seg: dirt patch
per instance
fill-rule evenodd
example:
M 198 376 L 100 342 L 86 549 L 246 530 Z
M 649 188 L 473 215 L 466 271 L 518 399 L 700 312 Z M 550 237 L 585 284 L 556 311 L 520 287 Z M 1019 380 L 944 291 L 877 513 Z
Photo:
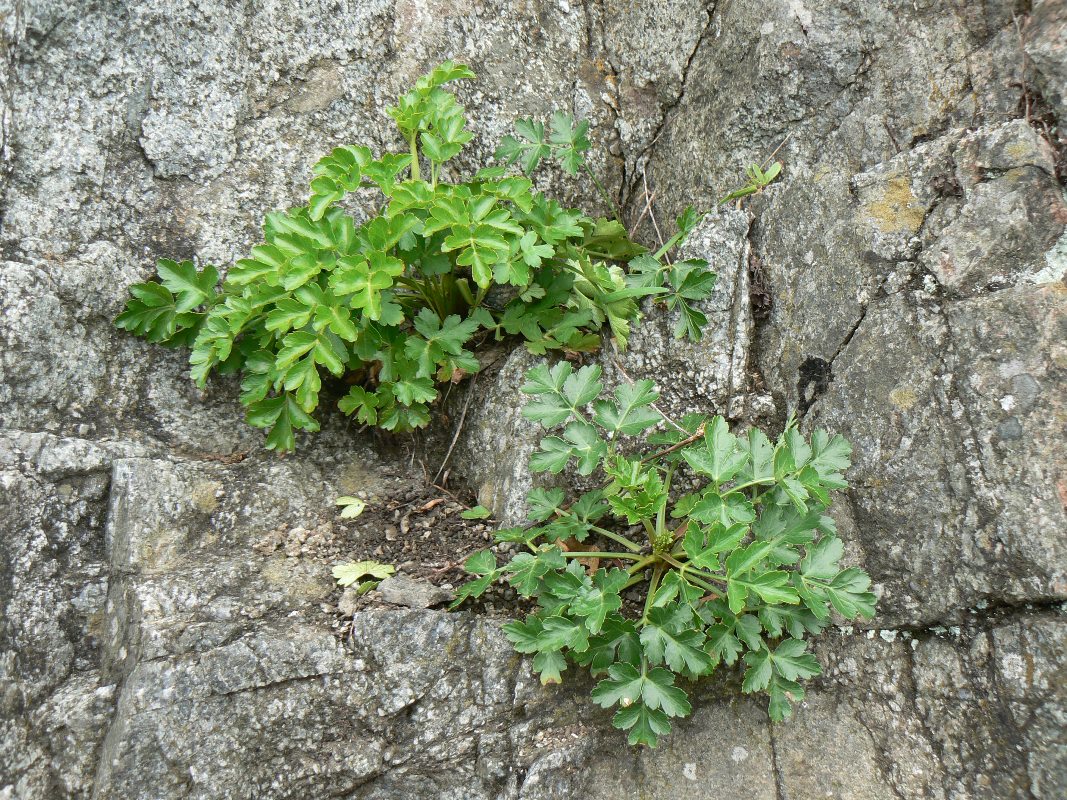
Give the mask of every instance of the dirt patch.
M 398 573 L 453 591 L 469 579 L 462 566 L 469 556 L 479 550 L 491 548 L 502 562 L 511 558 L 516 544 L 494 544 L 493 537 L 497 524 L 491 520 L 466 520 L 460 514 L 475 504 L 474 495 L 446 490 L 424 483 L 401 488 L 393 497 L 370 500 L 362 515 L 352 520 L 341 519 L 340 514 L 312 528 L 298 527 L 273 531 L 253 546 L 262 555 L 284 554 L 295 561 L 312 562 L 328 576 L 335 565 L 353 561 L 372 560 L 395 567 Z M 386 605 L 380 593 L 374 589 L 354 600 L 351 596 L 343 603 L 344 589 L 338 585 L 321 610 L 334 617 L 334 628 L 343 633 L 354 610 Z M 490 588 L 482 597 L 463 606 L 475 612 L 511 617 L 525 613 L 513 588 L 499 584 Z

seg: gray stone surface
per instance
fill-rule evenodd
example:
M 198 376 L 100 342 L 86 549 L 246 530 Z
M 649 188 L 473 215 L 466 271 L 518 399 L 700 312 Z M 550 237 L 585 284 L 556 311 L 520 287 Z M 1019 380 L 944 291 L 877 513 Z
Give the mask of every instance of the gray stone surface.
M 834 379 L 811 412 L 812 423 L 844 431 L 854 444 L 854 465 L 844 514 L 865 562 L 883 588 L 881 619 L 916 626 L 955 618 L 965 609 L 981 605 L 1062 599 L 1065 589 L 1067 529 L 1062 492 L 1063 458 L 1062 435 L 1063 373 L 1058 352 L 1064 333 L 1064 287 L 1054 284 L 1037 289 L 1012 289 L 959 302 L 947 302 L 923 292 L 902 292 L 875 303 L 834 363 Z
M 1062 798 L 1067 790 L 1067 539 L 1066 407 L 1067 209 L 1046 130 L 1026 112 L 1036 93 L 1063 119 L 1064 15 L 1062 2 L 763 0 L 759 2 L 312 2 L 299 5 L 141 0 L 131 3 L 6 0 L 0 7 L 0 800 L 150 798 L 642 798 Z M 363 610 L 341 629 L 329 569 L 297 552 L 255 546 L 281 530 L 328 530 L 338 493 L 388 497 L 412 483 L 412 461 L 330 416 L 314 444 L 283 460 L 261 451 L 262 437 L 242 424 L 232 382 L 218 381 L 201 393 L 186 380 L 183 354 L 147 345 L 112 329 L 128 284 L 147 275 L 161 254 L 227 263 L 254 243 L 262 212 L 299 201 L 313 161 L 342 142 L 392 143 L 383 107 L 424 68 L 450 55 L 470 61 L 482 79 L 460 89 L 478 135 L 457 169 L 481 165 L 514 118 L 561 106 L 591 119 L 596 167 L 635 219 L 651 193 L 661 229 L 687 204 L 707 205 L 734 185 L 744 163 L 778 154 L 784 177 L 745 209 L 712 216 L 694 237 L 691 254 L 708 257 L 721 276 L 706 340 L 695 348 L 671 342 L 667 317 L 651 314 L 626 354 L 603 353 L 606 380 L 653 377 L 673 413 L 693 408 L 773 422 L 795 408 L 806 426 L 829 425 L 853 440 L 855 465 L 837 515 L 852 558 L 872 573 L 883 599 L 870 629 L 832 628 L 816 645 L 824 670 L 791 722 L 773 727 L 728 672 L 700 689 L 696 710 L 656 752 L 629 750 L 588 698 L 588 680 L 544 689 L 499 633 L 500 619 L 422 610 Z M 503 517 L 519 517 L 536 430 L 519 419 L 517 387 L 532 359 L 516 350 L 478 381 L 451 463 Z M 542 185 L 590 209 L 601 202 L 586 182 L 548 173 Z
M 448 590 L 434 585 L 424 580 L 410 577 L 401 573 L 382 581 L 379 585 L 377 590 L 385 603 L 417 609 L 424 609 L 450 602 L 454 598 L 454 594 Z
M 1058 0 L 1035 0 L 1024 33 L 1024 48 L 1034 67 L 1035 82 L 1060 118 L 1067 114 L 1067 9 Z
M 1017 23 L 1046 45 L 1060 35 L 1058 4 L 1035 4 L 1032 20 L 1018 20 L 1010 3 L 975 5 L 818 2 L 782 2 L 717 5 L 706 35 L 691 61 L 684 94 L 669 116 L 648 165 L 648 177 L 671 211 L 694 197 L 713 198 L 742 159 L 762 160 L 782 142 L 783 178 L 753 204 L 752 253 L 771 299 L 770 314 L 756 329 L 753 362 L 781 409 L 797 409 L 808 426 L 826 425 L 846 435 L 856 445 L 852 487 L 840 515 L 851 545 L 883 589 L 882 624 L 919 626 L 953 619 L 978 604 L 1056 601 L 1064 597 L 1065 543 L 1062 352 L 1067 208 L 1045 131 L 1021 118 L 1027 82 L 1047 80 L 1059 68 L 1057 59 L 1027 61 Z

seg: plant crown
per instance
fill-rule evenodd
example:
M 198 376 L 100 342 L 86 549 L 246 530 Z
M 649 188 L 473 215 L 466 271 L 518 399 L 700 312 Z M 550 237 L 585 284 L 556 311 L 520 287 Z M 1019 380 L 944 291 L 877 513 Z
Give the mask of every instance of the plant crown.
M 228 269 L 220 286 L 217 267 L 163 259 L 158 262 L 158 280 L 137 284 L 116 325 L 160 344 L 191 347 L 191 378 L 202 388 L 211 372 L 241 372 L 241 398 L 249 424 L 268 429 L 267 448 L 293 450 L 295 430 L 314 431 L 323 371 L 351 384 L 338 406 L 362 423 L 400 432 L 425 425 L 441 383 L 458 381 L 480 368 L 472 348 L 488 340 L 521 335 L 531 353 L 591 351 L 600 345 L 599 331 L 606 322 L 620 346 L 625 346 L 642 297 L 652 295 L 681 313 L 676 335 L 698 338 L 705 318 L 694 304 L 710 295 L 716 278 L 703 260 L 668 263 L 664 254 L 683 241 L 700 217 L 691 207 L 677 220 L 679 231 L 654 254 L 631 241 L 619 219 L 595 219 L 536 192 L 526 175 L 507 174 L 514 163 L 529 175 L 544 160 L 555 160 L 571 175 L 583 169 L 613 206 L 586 163 L 588 124 L 556 111 L 549 125 L 523 118 L 495 152 L 498 163 L 457 184 L 443 180 L 448 164 L 471 138 L 463 108 L 444 85 L 474 75 L 465 65 L 445 62 L 423 77 L 389 110 L 407 150 L 375 157 L 366 145 L 339 146 L 315 165 L 308 204 L 266 215 L 262 243 Z M 350 193 L 381 197 L 379 210 L 361 223 L 338 204 Z M 749 183 L 725 200 L 756 192 L 779 172 L 777 163 L 766 172 L 750 168 Z
M 603 708 L 618 706 L 613 725 L 629 731 L 629 743 L 654 746 L 671 728 L 669 718 L 686 716 L 692 710 L 686 691 L 676 684 L 678 676 L 693 680 L 711 674 L 719 664 L 745 663 L 743 692 L 767 691 L 771 720 L 784 720 L 805 693 L 799 681 L 821 672 L 803 637 L 827 626 L 832 608 L 845 618 L 873 617 L 875 600 L 868 575 L 859 568 L 840 568 L 844 548 L 828 515 L 829 491 L 845 487 L 851 448 L 846 440 L 819 430 L 805 439 L 792 418 L 775 444 L 756 428 L 735 436 L 723 418 L 691 415 L 656 433 L 664 418 L 653 406 L 659 396 L 648 379 L 620 386 L 605 397 L 598 366 L 573 367 L 565 361 L 532 368 L 521 391 L 532 397 L 522 415 L 557 433 L 544 438 L 529 462 L 534 471 L 557 473 L 569 467 L 586 476 L 600 470 L 606 480 L 601 487 L 569 499 L 562 488 L 535 488 L 528 494 L 529 525 L 497 531 L 497 542 L 517 542 L 525 549 L 501 567 L 490 549 L 477 552 L 464 565 L 475 578 L 460 588 L 454 608 L 504 576 L 521 596 L 536 598 L 538 608 L 524 619 L 503 626 L 518 652 L 531 654 L 543 684 L 558 683 L 570 663 L 603 678 L 591 695 Z M 633 586 L 644 591 L 643 609 L 627 613 L 623 594 Z M 627 437 L 638 437 L 643 449 L 621 445 Z

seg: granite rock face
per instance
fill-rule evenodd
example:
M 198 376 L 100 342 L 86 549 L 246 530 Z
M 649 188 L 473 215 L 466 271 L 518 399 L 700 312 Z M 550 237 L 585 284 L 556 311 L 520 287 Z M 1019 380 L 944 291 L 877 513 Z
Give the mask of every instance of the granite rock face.
M 1056 115 L 1061 118 L 1067 111 L 1067 9 L 1053 0 L 1037 0 L 1033 5 L 1025 33 L 1024 48 L 1035 67 L 1035 81 L 1046 99 L 1053 105 Z
M 1067 242 L 1061 147 L 1048 126 L 1066 113 L 1063 3 L 805 0 L 640 3 L 586 0 L 260 3 L 5 1 L 0 16 L 0 798 L 277 798 L 444 799 L 677 798 L 1062 798 L 1067 790 L 1067 391 Z M 669 316 L 650 308 L 628 351 L 600 354 L 607 382 L 652 377 L 671 412 L 699 410 L 776 425 L 790 410 L 853 441 L 852 487 L 835 506 L 851 557 L 870 571 L 880 590 L 879 616 L 865 628 L 831 628 L 815 645 L 824 670 L 791 722 L 774 726 L 728 671 L 699 689 L 694 713 L 655 751 L 627 751 L 581 680 L 546 690 L 510 648 L 494 617 L 420 609 L 364 609 L 339 628 L 330 573 L 297 553 L 257 546 L 281 530 L 329 531 L 338 493 L 387 498 L 413 482 L 411 462 L 329 416 L 320 435 L 284 460 L 263 451 L 259 433 L 243 425 L 230 381 L 195 390 L 181 353 L 146 345 L 112 328 L 129 283 L 145 278 L 159 255 L 227 263 L 254 244 L 262 212 L 301 201 L 312 162 L 340 143 L 394 144 L 383 108 L 425 68 L 449 56 L 469 61 L 481 79 L 460 89 L 477 136 L 456 170 L 482 165 L 513 119 L 561 106 L 591 120 L 596 167 L 635 221 L 649 201 L 661 229 L 688 203 L 705 208 L 736 183 L 743 164 L 775 155 L 786 163 L 781 180 L 745 207 L 709 215 L 687 246 L 720 274 L 704 342 L 675 343 Z M 503 518 L 519 519 L 538 432 L 519 417 L 521 376 L 534 360 L 522 350 L 506 353 L 454 402 L 467 412 L 450 463 Z M 589 209 L 601 202 L 588 184 L 548 173 L 542 185 Z
M 686 91 L 670 115 L 647 168 L 661 197 L 712 199 L 724 184 L 711 187 L 693 162 L 707 164 L 716 178 L 774 148 L 787 165 L 781 182 L 753 204 L 752 252 L 770 298 L 769 316 L 756 330 L 753 362 L 780 407 L 799 411 L 807 426 L 824 425 L 845 434 L 855 445 L 856 461 L 841 518 L 858 553 L 882 588 L 881 623 L 917 627 L 956 619 L 969 607 L 1063 599 L 1065 538 L 1063 367 L 1067 211 L 1052 144 L 1025 119 L 1029 85 L 1056 85 L 1057 59 L 1027 61 L 1021 47 L 1055 49 L 1057 4 L 1038 4 L 1021 41 L 1011 4 L 852 4 L 828 0 L 808 3 L 721 4 L 691 62 Z

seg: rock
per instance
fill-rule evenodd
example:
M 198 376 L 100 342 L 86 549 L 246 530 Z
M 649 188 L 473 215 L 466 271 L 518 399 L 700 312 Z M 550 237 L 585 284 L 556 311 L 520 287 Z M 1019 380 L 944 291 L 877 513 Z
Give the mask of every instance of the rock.
M 221 2 L 43 3 L 14 0 L 0 17 L 0 799 L 356 796 L 442 800 L 677 797 L 1062 798 L 1067 792 L 1065 461 L 1065 206 L 1048 141 L 1066 114 L 1063 3 L 772 1 L 756 4 L 695 2 L 313 2 L 264 10 Z M 335 518 L 339 493 L 391 498 L 411 487 L 411 461 L 325 413 L 323 432 L 285 460 L 262 452 L 262 434 L 245 426 L 231 379 L 194 389 L 184 354 L 139 342 L 112 327 L 130 283 L 146 278 L 160 255 L 229 264 L 256 243 L 263 212 L 303 202 L 313 162 L 337 143 L 396 144 L 384 108 L 425 69 L 448 56 L 470 61 L 481 80 L 460 87 L 476 138 L 450 169 L 460 175 L 484 165 L 513 120 L 560 107 L 591 120 L 592 164 L 634 220 L 648 201 L 661 228 L 689 203 L 704 209 L 739 183 L 745 163 L 782 159 L 783 177 L 747 204 L 709 217 L 687 251 L 710 258 L 721 277 L 700 345 L 675 343 L 668 315 L 651 315 L 619 362 L 628 375 L 655 379 L 671 412 L 695 409 L 773 426 L 794 409 L 805 427 L 830 426 L 854 441 L 853 486 L 834 508 L 850 559 L 871 571 L 883 596 L 869 629 L 831 627 L 815 644 L 823 670 L 790 722 L 772 726 L 729 669 L 696 688 L 695 710 L 655 752 L 630 750 L 589 696 L 592 680 L 569 673 L 564 687 L 543 687 L 490 617 L 425 610 L 358 610 L 347 627 L 326 610 L 339 598 L 327 565 L 285 547 L 285 530 L 316 531 Z M 535 360 L 517 349 L 469 386 L 471 405 L 452 460 L 501 520 L 522 518 L 528 456 L 541 434 L 519 417 L 521 375 Z M 547 170 L 537 184 L 569 204 L 608 214 L 590 182 Z M 626 379 L 608 351 L 601 358 L 608 384 Z
M 426 581 L 410 577 L 403 574 L 397 574 L 384 580 L 379 584 L 378 589 L 385 603 L 416 609 L 424 609 L 439 605 L 452 600 L 454 596 L 452 592 L 436 586 Z
M 341 614 L 345 616 L 351 616 L 357 611 L 360 595 L 355 587 L 346 587 L 338 604 L 338 609 Z
M 110 537 L 126 560 L 121 595 L 112 592 L 108 613 L 120 624 L 108 649 L 122 688 L 102 753 L 96 787 L 103 797 L 237 796 L 249 785 L 277 798 L 358 786 L 370 797 L 563 797 L 579 793 L 595 798 L 638 797 L 649 779 L 679 797 L 698 797 L 720 781 L 723 796 L 777 797 L 780 791 L 802 796 L 836 789 L 857 797 L 879 797 L 892 790 L 913 797 L 948 797 L 944 786 L 977 794 L 985 784 L 1004 797 L 1032 770 L 1053 787 L 1062 775 L 1061 752 L 1041 737 L 1022 759 L 1015 747 L 1032 709 L 1063 713 L 1060 642 L 1067 627 L 1063 610 L 972 618 L 960 629 L 918 635 L 835 630 L 818 644 L 827 675 L 813 685 L 794 722 L 770 727 L 761 703 L 739 698 L 736 681 L 727 674 L 697 691 L 696 710 L 656 752 L 619 750 L 620 736 L 588 698 L 589 680 L 577 680 L 555 690 L 542 688 L 493 622 L 465 614 L 373 610 L 356 613 L 347 643 L 324 632 L 296 591 L 296 575 L 280 585 L 253 576 L 271 574 L 269 555 L 237 568 L 247 525 L 278 506 L 277 496 L 250 496 L 243 487 L 259 484 L 260 464 L 206 468 L 130 459 L 115 468 L 125 489 L 113 500 Z M 219 507 L 207 512 L 190 505 L 176 516 L 178 532 L 198 514 L 211 513 L 216 538 L 210 543 L 187 539 L 162 571 L 150 544 L 157 542 L 158 521 L 129 516 L 123 508 L 159 508 L 159 499 L 176 495 L 175 481 L 192 485 L 214 479 L 232 488 Z M 288 513 L 302 514 L 304 503 L 282 471 L 272 470 L 272 485 L 292 499 Z M 991 695 L 1013 708 L 1011 729 L 985 706 Z M 213 554 L 210 573 L 195 567 L 195 553 L 208 546 Z M 992 658 L 1011 690 L 997 690 L 989 682 Z M 247 516 L 229 513 L 251 501 L 264 510 Z M 1001 764 L 996 774 L 974 770 L 973 765 Z M 978 734 L 969 738 L 960 726 L 965 718 Z M 238 605 L 219 592 L 237 590 Z
M 953 294 L 973 295 L 983 291 L 1010 287 L 1022 282 L 1041 284 L 1062 279 L 1067 272 L 1067 261 L 1054 265 L 1046 256 L 1064 234 L 1067 223 L 1067 208 L 1058 182 L 1051 147 L 1023 120 L 982 128 L 961 138 L 954 153 L 957 180 L 962 189 L 962 199 L 937 210 L 936 222 L 926 225 L 924 247 L 919 260 L 934 276 L 942 288 Z M 992 235 L 992 221 L 996 220 L 996 235 Z
M 834 379 L 811 414 L 810 424 L 842 431 L 854 444 L 854 462 L 846 512 L 864 563 L 884 589 L 879 618 L 886 624 L 922 625 L 952 618 L 982 602 L 1020 602 L 1062 598 L 1066 590 L 1067 554 L 1061 533 L 1067 526 L 1058 475 L 1064 470 L 1064 455 L 1052 426 L 1062 412 L 1062 392 L 1047 392 L 1042 386 L 1062 381 L 1058 341 L 1062 340 L 1067 294 L 1060 284 L 1051 284 L 1041 289 L 1019 288 L 945 305 L 922 294 L 901 293 L 874 304 L 834 364 Z
M 1024 30 L 1024 45 L 1027 56 L 1032 61 L 1038 85 L 1043 95 L 1052 105 L 1056 114 L 1061 120 L 1067 116 L 1067 9 L 1055 0 L 1035 0 Z
M 19 784 L 19 798 L 46 798 L 52 787 L 70 797 L 91 788 L 100 742 L 108 726 L 114 703 L 114 687 L 101 676 L 99 658 L 108 580 L 106 548 L 102 531 L 108 503 L 110 457 L 106 447 L 51 436 L 0 431 L 0 515 L 5 533 L 0 538 L 0 710 L 0 794 Z
M 1019 117 L 1024 61 L 1011 10 L 1005 3 L 974 13 L 933 17 L 918 7 L 893 11 L 901 25 L 882 25 L 887 8 L 868 4 L 858 11 L 832 0 L 804 4 L 803 14 L 784 0 L 755 12 L 728 6 L 715 10 L 708 36 L 694 52 L 681 101 L 668 119 L 648 166 L 664 198 L 711 198 L 729 185 L 741 159 L 761 161 L 782 142 L 783 177 L 752 204 L 751 251 L 770 299 L 769 315 L 755 327 L 754 365 L 782 411 L 796 410 L 807 427 L 828 426 L 854 443 L 853 487 L 836 512 L 856 559 L 865 565 L 884 592 L 878 624 L 921 626 L 956 619 L 978 603 L 1055 601 L 1064 598 L 1063 504 L 1059 485 L 1067 467 L 1057 435 L 1040 422 L 1062 414 L 1043 385 L 1065 381 L 1059 365 L 1067 213 L 1045 131 Z M 1028 42 L 1056 37 L 1049 4 L 1035 4 Z M 1014 413 L 1015 389 L 1041 409 L 1025 421 Z M 915 73 L 919 46 L 935 79 L 932 84 Z M 775 69 L 738 69 L 747 54 Z M 899 92 L 897 87 L 921 84 L 930 92 Z M 1024 519 L 1019 511 L 1032 503 L 1034 514 Z M 683 203 L 668 201 L 668 214 Z
M 958 12 L 943 4 L 903 6 L 866 3 L 860 8 L 843 0 L 775 0 L 756 6 L 718 5 L 689 60 L 682 96 L 667 117 L 647 163 L 647 179 L 655 187 L 664 218 L 671 218 L 689 203 L 707 206 L 741 181 L 741 168 L 748 162 L 762 163 L 773 153 L 786 164 L 781 182 L 767 194 L 772 198 L 808 187 L 809 203 L 796 195 L 796 221 L 774 214 L 756 221 L 757 256 L 764 256 L 766 238 L 779 234 L 795 243 L 796 270 L 801 272 L 808 249 L 823 262 L 825 253 L 803 241 L 806 227 L 796 227 L 800 219 L 825 222 L 827 233 L 844 234 L 848 217 L 830 213 L 821 206 L 840 193 L 841 179 L 886 161 L 949 129 L 1013 118 L 1022 93 L 1024 62 L 1011 3 L 1002 2 Z
M 544 435 L 543 429 L 522 417 L 521 410 L 524 401 L 520 389 L 525 382 L 525 373 L 540 361 L 521 347 L 513 350 L 490 381 L 488 375 L 479 377 L 468 391 L 479 401 L 472 404 L 465 422 L 464 435 L 457 445 L 452 470 L 476 490 L 478 503 L 491 510 L 495 518 L 505 526 L 519 524 L 525 520 L 525 497 L 534 484 L 527 462 Z

